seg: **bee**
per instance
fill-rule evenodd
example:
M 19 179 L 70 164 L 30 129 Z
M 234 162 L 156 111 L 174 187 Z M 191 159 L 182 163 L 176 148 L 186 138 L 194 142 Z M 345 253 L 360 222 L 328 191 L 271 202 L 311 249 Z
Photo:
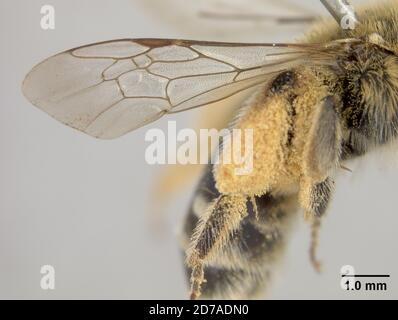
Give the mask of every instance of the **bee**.
M 244 175 L 234 175 L 237 164 L 220 162 L 208 166 L 198 187 L 185 223 L 183 243 L 187 253 L 186 264 L 191 286 L 191 298 L 254 298 L 269 284 L 272 273 L 281 256 L 298 209 L 302 209 L 312 226 L 311 260 L 316 268 L 320 267 L 315 255 L 319 226 L 333 195 L 335 176 L 348 160 L 363 156 L 369 151 L 395 141 L 398 130 L 398 11 L 396 0 L 366 7 L 357 13 L 358 22 L 353 30 L 343 29 L 330 20 L 317 25 L 301 43 L 256 44 L 160 39 L 124 39 L 92 44 L 69 50 L 51 57 L 34 67 L 25 78 L 21 89 L 28 100 L 57 120 L 96 138 L 109 139 L 118 137 L 168 114 L 188 110 L 220 101 L 244 90 L 253 89 L 253 94 L 240 109 L 231 125 L 231 129 L 253 129 L 253 171 Z

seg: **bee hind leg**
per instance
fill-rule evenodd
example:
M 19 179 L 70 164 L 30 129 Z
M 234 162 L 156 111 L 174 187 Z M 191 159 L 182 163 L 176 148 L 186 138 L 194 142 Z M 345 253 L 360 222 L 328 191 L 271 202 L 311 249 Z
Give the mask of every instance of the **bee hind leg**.
M 247 199 L 242 195 L 225 195 L 223 194 L 214 200 L 204 215 L 200 219 L 192 237 L 190 249 L 187 252 L 187 266 L 192 269 L 191 276 L 191 299 L 196 299 L 200 296 L 202 283 L 206 281 L 204 278 L 204 265 L 216 257 L 219 252 L 229 240 L 233 231 L 239 228 L 241 220 L 247 215 L 246 203 Z
M 310 259 L 311 264 L 317 273 L 321 272 L 322 264 L 320 260 L 318 259 L 317 254 L 318 241 L 319 237 L 319 232 L 321 224 L 321 219 L 317 217 L 315 217 L 312 222 L 311 227 L 311 236 L 309 253 Z
M 305 146 L 304 155 L 303 177 L 301 183 L 299 196 L 301 205 L 305 212 L 305 217 L 311 221 L 311 233 L 310 260 L 316 271 L 320 271 L 320 263 L 316 257 L 316 250 L 318 243 L 318 235 L 320 227 L 321 218 L 327 210 L 328 204 L 332 194 L 334 183 L 331 177 L 339 166 L 342 140 L 341 128 L 337 111 L 340 101 L 335 97 L 329 95 L 320 100 L 317 106 L 315 106 L 315 114 L 313 123 Z
M 326 211 L 333 191 L 334 183 L 332 179 L 329 177 L 321 182 L 307 182 L 300 192 L 300 201 L 305 213 L 305 218 L 311 222 L 311 239 L 309 252 L 311 264 L 317 272 L 321 272 L 321 263 L 317 257 L 317 252 L 319 233 L 322 218 Z

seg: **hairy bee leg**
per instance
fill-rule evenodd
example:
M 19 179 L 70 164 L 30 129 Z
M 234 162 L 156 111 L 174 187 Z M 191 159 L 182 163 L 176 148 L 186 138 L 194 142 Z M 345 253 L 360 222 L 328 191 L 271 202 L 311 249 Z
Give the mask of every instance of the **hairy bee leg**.
M 252 196 L 251 195 L 250 200 L 252 204 L 253 210 L 256 220 L 260 219 L 259 218 L 259 214 L 257 205 L 255 196 Z
M 232 232 L 238 228 L 242 219 L 247 215 L 246 204 L 246 197 L 242 195 L 220 195 L 210 206 L 205 215 L 201 217 L 192 237 L 191 246 L 187 253 L 187 265 L 192 269 L 191 278 L 191 299 L 195 299 L 199 297 L 201 293 L 201 286 L 204 281 L 204 265 L 217 255 L 217 253 L 227 242 Z
M 322 262 L 318 259 L 317 255 L 317 251 L 319 240 L 319 232 L 321 225 L 321 219 L 317 217 L 314 217 L 311 226 L 311 237 L 309 253 L 310 257 L 310 261 L 313 267 L 317 272 L 321 272 Z
M 304 206 L 306 217 L 312 220 L 312 218 L 321 218 L 326 211 L 330 200 L 334 185 L 334 181 L 329 177 L 321 182 L 315 182 L 311 183 L 307 186 L 308 190 L 303 191 L 301 197 L 302 197 L 301 201 Z M 303 199 L 304 196 L 309 198 Z
M 311 263 L 314 268 L 317 272 L 321 272 L 321 263 L 317 257 L 317 252 L 319 233 L 321 223 L 321 219 L 327 209 L 332 192 L 334 183 L 329 177 L 322 182 L 318 183 L 309 183 L 307 186 L 308 190 L 301 191 L 301 202 L 304 207 L 305 211 L 305 218 L 311 221 L 311 236 L 309 254 Z M 307 198 L 308 199 L 303 199 L 303 193 Z
M 339 101 L 336 97 L 330 95 L 323 98 L 316 107 L 314 121 L 310 131 L 309 138 L 304 151 L 304 176 L 300 188 L 299 197 L 301 205 L 305 211 L 305 218 L 312 222 L 311 231 L 310 259 L 313 266 L 318 272 L 320 269 L 320 263 L 316 257 L 316 250 L 318 243 L 318 237 L 320 226 L 320 220 L 327 208 L 332 192 L 334 183 L 329 176 L 339 167 L 339 163 L 341 151 L 342 139 L 341 129 L 337 112 Z
M 201 292 L 201 286 L 203 282 L 205 282 L 204 276 L 204 272 L 203 263 L 199 263 L 192 269 L 191 280 L 191 289 L 190 298 L 191 300 L 195 300 L 200 296 Z
M 315 118 L 309 134 L 309 138 L 304 150 L 305 176 L 311 180 L 320 182 L 330 175 L 339 165 L 340 156 L 341 152 L 342 138 L 341 128 L 338 114 L 336 110 L 339 103 L 337 99 L 333 96 L 327 96 L 321 100 L 316 108 Z

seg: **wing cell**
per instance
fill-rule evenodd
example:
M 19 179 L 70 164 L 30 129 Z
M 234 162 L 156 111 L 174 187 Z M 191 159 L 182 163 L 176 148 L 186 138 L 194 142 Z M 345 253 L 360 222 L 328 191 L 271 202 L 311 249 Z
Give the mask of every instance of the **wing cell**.
M 166 87 L 168 83 L 168 80 L 162 77 L 148 73 L 147 71 L 142 69 L 137 70 L 126 73 L 119 77 L 118 82 L 123 93 L 127 97 L 133 98 L 134 97 L 151 97 L 166 98 Z
M 92 136 L 106 139 L 110 139 L 121 136 L 146 124 L 156 120 L 166 113 L 169 105 L 166 100 L 153 98 L 127 98 L 118 102 L 103 112 L 99 114 L 91 124 L 83 131 Z
M 72 51 L 72 55 L 76 57 L 87 58 L 125 58 L 133 57 L 146 52 L 149 48 L 129 40 L 124 40 L 118 41 L 107 42 L 85 46 L 76 49 Z
M 121 76 L 123 74 L 133 70 L 137 69 L 137 67 L 133 60 L 129 59 L 122 59 L 124 60 L 119 60 L 114 63 L 103 72 L 103 76 L 104 80 L 114 80 Z
M 207 58 L 200 58 L 198 59 L 192 60 L 184 62 L 176 62 L 172 63 L 168 62 L 156 62 L 151 65 L 148 69 L 151 73 L 166 77 L 172 79 L 190 76 L 195 75 L 216 74 L 228 72 L 236 70 L 227 64 Z

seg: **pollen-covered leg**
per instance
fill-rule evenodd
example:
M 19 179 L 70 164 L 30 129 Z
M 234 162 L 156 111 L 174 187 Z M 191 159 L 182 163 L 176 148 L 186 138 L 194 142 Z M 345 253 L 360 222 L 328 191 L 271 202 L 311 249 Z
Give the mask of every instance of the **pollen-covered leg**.
M 192 269 L 191 278 L 191 299 L 195 299 L 199 297 L 201 293 L 201 286 L 204 281 L 204 265 L 217 255 L 218 251 L 227 243 L 232 232 L 238 228 L 242 219 L 247 215 L 246 206 L 246 197 L 242 195 L 221 195 L 212 203 L 205 214 L 200 220 L 194 232 L 190 248 L 187 253 L 187 265 Z

